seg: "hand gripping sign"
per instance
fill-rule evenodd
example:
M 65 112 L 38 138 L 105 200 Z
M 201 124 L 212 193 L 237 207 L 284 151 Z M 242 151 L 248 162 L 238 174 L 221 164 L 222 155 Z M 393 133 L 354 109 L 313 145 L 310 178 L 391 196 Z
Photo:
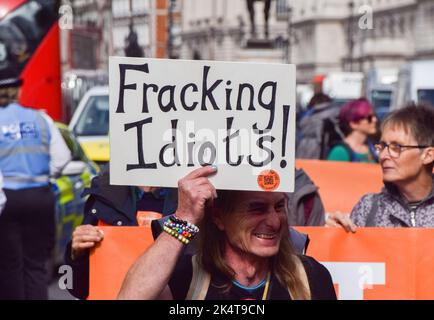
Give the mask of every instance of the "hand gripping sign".
M 211 178 L 216 188 L 223 189 L 293 192 L 294 176 L 295 111 L 295 65 L 176 60 L 110 57 L 110 169 L 111 183 L 117 185 L 141 185 L 175 187 L 179 179 L 195 168 L 206 165 L 217 165 L 219 174 Z

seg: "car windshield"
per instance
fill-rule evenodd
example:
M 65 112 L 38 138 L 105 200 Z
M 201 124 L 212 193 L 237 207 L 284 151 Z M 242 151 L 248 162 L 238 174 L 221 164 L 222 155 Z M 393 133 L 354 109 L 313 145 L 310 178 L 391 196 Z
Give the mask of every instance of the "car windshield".
M 434 89 L 422 89 L 418 90 L 418 102 L 422 103 L 426 103 L 429 104 L 434 107 Z
M 43 1 L 29 1 L 7 15 L 4 19 L 0 20 L 0 79 L 15 77 L 22 71 L 40 43 L 51 27 L 51 25 L 57 18 L 56 10 L 54 10 L 54 0 L 45 0 Z
M 376 113 L 380 120 L 383 120 L 385 116 L 389 111 L 390 105 L 391 104 L 392 92 L 389 90 L 375 90 L 373 91 L 372 92 L 371 101 L 374 107 Z
M 93 136 L 108 135 L 109 125 L 109 98 L 106 94 L 102 96 L 94 96 L 89 99 L 86 104 L 80 116 L 74 131 L 77 136 Z

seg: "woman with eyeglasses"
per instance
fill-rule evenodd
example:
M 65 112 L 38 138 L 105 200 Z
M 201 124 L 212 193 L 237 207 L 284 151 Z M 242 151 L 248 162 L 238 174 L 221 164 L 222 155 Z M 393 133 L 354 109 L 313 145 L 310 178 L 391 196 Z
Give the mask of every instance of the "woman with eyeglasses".
M 433 170 L 434 162 L 434 108 L 418 106 L 400 109 L 390 114 L 384 121 L 382 125 L 382 135 L 379 143 L 375 145 L 382 171 L 385 186 L 381 192 L 376 194 L 368 194 L 363 196 L 352 212 L 350 217 L 344 214 L 332 214 L 327 220 L 327 225 L 341 225 L 348 231 L 355 232 L 356 226 L 365 227 L 434 227 L 434 192 L 433 188 L 434 182 Z
M 349 102 L 343 106 L 339 114 L 339 127 L 345 137 L 342 142 L 335 145 L 331 150 L 327 157 L 327 160 L 336 161 L 365 162 L 377 162 L 377 159 L 373 145 L 368 139 L 371 136 L 377 133 L 377 124 L 378 120 L 374 113 L 372 105 L 366 99 L 362 98 Z

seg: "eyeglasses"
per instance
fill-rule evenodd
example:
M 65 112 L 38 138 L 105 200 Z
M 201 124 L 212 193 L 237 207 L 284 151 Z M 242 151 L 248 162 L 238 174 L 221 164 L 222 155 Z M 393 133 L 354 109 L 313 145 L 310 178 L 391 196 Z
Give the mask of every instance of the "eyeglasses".
M 368 122 L 369 123 L 371 123 L 376 116 L 375 114 L 370 114 L 360 119 L 359 121 L 366 119 Z
M 377 144 L 376 143 L 374 147 L 377 154 L 378 155 L 387 147 L 390 157 L 394 158 L 398 158 L 400 156 L 401 152 L 407 149 L 416 148 L 421 149 L 425 148 L 429 148 L 430 146 L 409 145 L 401 145 L 396 143 L 392 143 L 388 144 L 384 142 L 381 142 Z

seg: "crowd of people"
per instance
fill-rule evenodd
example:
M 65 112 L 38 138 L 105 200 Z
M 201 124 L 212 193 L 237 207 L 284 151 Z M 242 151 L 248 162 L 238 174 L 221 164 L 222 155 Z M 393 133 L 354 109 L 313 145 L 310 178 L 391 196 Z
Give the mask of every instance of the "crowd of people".
M 339 113 L 340 125 L 345 134 L 343 151 L 336 151 L 340 144 L 331 149 L 330 155 L 346 152 L 346 156 L 333 160 L 374 162 L 377 158 L 382 169 L 385 186 L 381 193 L 364 195 L 351 214 L 331 213 L 326 217 L 322 203 L 314 184 L 302 170 L 296 170 L 295 192 L 291 194 L 215 190 L 207 177 L 218 172 L 214 167 L 205 167 L 194 171 L 179 181 L 179 188 L 169 190 L 162 199 L 154 198 L 162 203 L 164 218 L 154 221 L 152 225 L 155 242 L 136 262 L 127 274 L 118 298 L 125 299 L 336 299 L 329 272 L 320 263 L 305 254 L 307 238 L 290 227 L 291 225 L 342 226 L 345 230 L 355 232 L 357 227 L 372 226 L 403 227 L 434 227 L 434 197 L 433 184 L 434 146 L 434 110 L 423 106 L 403 108 L 390 114 L 381 125 L 381 139 L 371 149 L 368 145 L 369 136 L 377 133 L 377 121 L 371 105 L 365 99 L 359 99 L 344 106 Z M 78 228 L 74 234 L 71 249 L 66 252 L 66 260 L 74 266 L 81 265 L 82 271 L 76 272 L 81 282 L 73 293 L 82 298 L 86 298 L 88 287 L 88 249 L 102 240 L 104 236 L 96 225 L 99 219 L 113 225 L 119 221 L 126 224 L 136 224 L 134 214 L 141 198 L 134 197 L 140 190 L 129 187 L 109 186 L 107 170 L 102 176 L 95 178 L 88 204 L 86 216 L 91 217 L 93 226 L 85 225 Z M 132 204 L 128 210 L 108 205 L 97 188 L 126 195 L 130 201 L 119 201 Z M 307 197 L 297 193 L 307 185 L 311 191 Z M 100 200 L 107 210 L 98 210 Z M 352 159 L 350 152 L 355 153 L 356 160 Z
M 83 196 L 87 196 L 82 225 L 75 229 L 65 254 L 65 262 L 75 270 L 71 293 L 81 299 L 87 298 L 89 291 L 89 251 L 105 238 L 99 225 L 138 226 L 137 212 L 143 210 L 161 212 L 164 218 L 152 221 L 152 230 L 155 241 L 138 259 L 129 270 L 119 293 L 118 299 L 337 299 L 329 271 L 320 263 L 306 254 L 308 238 L 291 227 L 296 225 L 340 227 L 355 233 L 358 227 L 434 227 L 434 108 L 420 106 L 409 106 L 390 113 L 380 125 L 372 106 L 366 99 L 358 99 L 338 108 L 329 108 L 331 101 L 329 97 L 322 95 L 313 98 L 311 108 L 299 122 L 306 129 L 297 138 L 306 140 L 297 151 L 312 155 L 316 145 L 325 146 L 324 141 L 318 142 L 312 123 L 326 114 L 336 117 L 335 129 L 341 139 L 330 138 L 321 156 L 331 161 L 378 162 L 381 168 L 384 187 L 380 192 L 364 195 L 354 207 L 350 215 L 337 212 L 326 214 L 317 187 L 302 169 L 295 169 L 295 191 L 291 193 L 216 190 L 208 178 L 219 173 L 216 166 L 205 166 L 194 170 L 180 180 L 177 188 L 160 188 L 110 185 L 108 165 L 95 177 Z M 54 225 L 54 198 L 49 186 L 49 177 L 58 174 L 70 159 L 70 153 L 53 122 L 48 116 L 16 103 L 21 82 L 13 79 L 0 83 L 0 127 L 11 128 L 12 124 L 27 122 L 26 131 L 12 130 L 0 133 L 0 153 L 5 156 L 0 157 L 0 299 L 47 299 L 45 264 L 53 243 Z

